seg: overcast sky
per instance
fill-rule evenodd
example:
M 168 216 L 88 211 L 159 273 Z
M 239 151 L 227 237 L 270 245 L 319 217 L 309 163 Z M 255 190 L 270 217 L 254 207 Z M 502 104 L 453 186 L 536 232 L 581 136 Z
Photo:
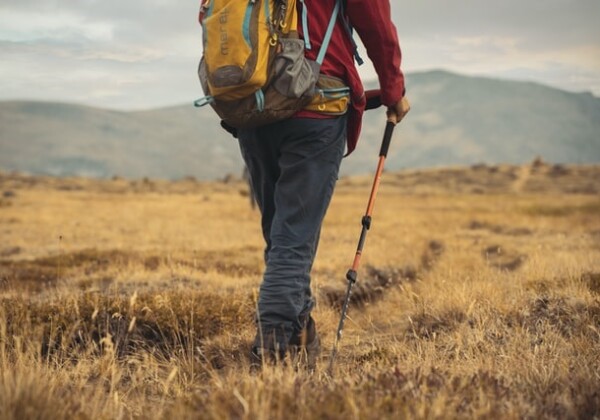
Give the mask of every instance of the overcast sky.
M 0 100 L 15 99 L 59 100 L 119 109 L 143 109 L 190 102 L 202 95 L 196 74 L 196 66 L 201 54 L 201 30 L 197 22 L 199 0 L 0 0 Z M 407 72 L 441 68 L 468 74 L 536 81 L 572 91 L 590 91 L 600 97 L 600 0 L 411 0 L 390 0 L 403 51 L 403 69 Z M 363 79 L 374 78 L 371 66 L 362 66 Z

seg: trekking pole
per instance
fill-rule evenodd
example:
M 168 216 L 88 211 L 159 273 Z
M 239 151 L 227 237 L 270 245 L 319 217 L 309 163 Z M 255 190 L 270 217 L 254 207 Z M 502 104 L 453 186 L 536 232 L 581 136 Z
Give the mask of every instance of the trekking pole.
M 357 279 L 357 272 L 359 265 L 368 230 L 370 229 L 374 204 L 384 166 L 392 136 L 393 131 L 395 124 L 388 121 L 386 125 L 385 131 L 380 151 L 378 164 L 368 203 L 366 212 L 362 219 L 362 229 L 353 263 L 346 275 L 348 283 L 345 298 L 343 303 L 341 315 L 330 359 L 328 370 L 328 375 L 333 376 L 333 367 L 338 348 L 339 342 L 341 340 L 344 324 L 348 309 L 352 288 Z

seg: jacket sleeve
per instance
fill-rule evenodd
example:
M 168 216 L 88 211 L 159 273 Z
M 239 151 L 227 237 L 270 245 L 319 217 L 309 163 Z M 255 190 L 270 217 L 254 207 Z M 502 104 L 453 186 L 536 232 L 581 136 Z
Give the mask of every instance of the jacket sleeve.
M 369 57 L 373 64 L 378 75 L 381 91 L 381 100 L 384 105 L 391 106 L 398 102 L 405 95 L 404 76 L 401 70 L 401 52 L 396 28 L 391 19 L 391 13 L 390 0 L 347 0 L 346 13 L 351 24 L 358 34 L 366 48 Z

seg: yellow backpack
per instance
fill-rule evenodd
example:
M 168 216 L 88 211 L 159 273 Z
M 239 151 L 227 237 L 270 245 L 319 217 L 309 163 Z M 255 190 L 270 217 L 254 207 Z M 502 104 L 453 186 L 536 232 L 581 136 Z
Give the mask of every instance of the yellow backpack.
M 316 61 L 307 60 L 304 55 L 305 42 L 299 38 L 297 30 L 298 14 L 295 0 L 208 0 L 202 5 L 201 20 L 203 32 L 203 55 L 199 65 L 198 73 L 205 96 L 194 103 L 199 107 L 210 104 L 224 122 L 236 128 L 255 127 L 287 118 L 304 108 L 325 112 L 344 113 L 349 100 L 349 90 L 341 81 L 323 76 L 319 79 L 319 70 L 325 56 L 341 6 L 341 0 L 337 0 Z

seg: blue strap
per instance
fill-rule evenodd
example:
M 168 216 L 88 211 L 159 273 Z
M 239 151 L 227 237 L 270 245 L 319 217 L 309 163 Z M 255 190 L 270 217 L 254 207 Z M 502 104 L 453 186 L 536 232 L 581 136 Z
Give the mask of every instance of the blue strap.
M 323 62 L 327 49 L 331 39 L 340 8 L 340 1 L 342 0 L 337 0 L 334 7 L 323 41 L 318 55 L 316 61 L 320 66 Z
M 243 35 L 246 42 L 249 47 L 252 48 L 252 44 L 250 34 L 250 22 L 255 2 L 250 1 L 247 6 L 242 29 Z
M 353 32 L 352 28 L 348 22 L 344 18 L 344 26 L 353 46 L 353 52 L 354 58 L 357 63 L 359 66 L 364 64 L 364 61 L 360 55 L 358 51 L 358 47 L 355 41 L 353 36 Z
M 195 101 L 194 102 L 194 106 L 197 107 L 202 107 L 208 104 L 210 104 L 214 102 L 214 97 L 209 95 L 206 96 Z
M 209 0 L 208 3 L 209 4 L 204 6 L 209 8 L 207 10 L 205 17 L 210 16 L 212 15 L 215 3 L 214 1 Z
M 348 87 L 343 87 L 345 88 L 324 89 L 320 92 L 322 97 L 329 99 L 337 99 L 345 97 L 349 95 L 350 90 Z
M 358 47 L 356 46 L 355 46 L 353 55 L 354 55 L 355 60 L 359 66 L 363 65 L 364 63 L 364 61 L 360 55 L 358 51 Z
M 302 21 L 303 33 L 305 44 L 305 49 L 309 51 L 312 47 L 310 41 L 310 39 L 308 27 L 308 12 L 305 0 L 300 0 L 302 4 Z
M 263 91 L 259 89 L 259 90 L 255 92 L 255 96 L 257 104 L 257 108 L 259 112 L 264 112 L 265 100 Z
M 343 2 L 341 12 L 343 25 L 352 44 L 354 58 L 359 66 L 364 64 L 364 61 L 360 55 L 358 51 L 358 47 L 354 39 L 353 35 L 353 31 L 352 27 L 349 22 L 345 10 L 344 4 Z
M 270 12 L 269 1 L 265 1 L 264 4 L 265 4 L 265 8 L 264 10 L 267 24 L 269 21 L 270 23 Z

